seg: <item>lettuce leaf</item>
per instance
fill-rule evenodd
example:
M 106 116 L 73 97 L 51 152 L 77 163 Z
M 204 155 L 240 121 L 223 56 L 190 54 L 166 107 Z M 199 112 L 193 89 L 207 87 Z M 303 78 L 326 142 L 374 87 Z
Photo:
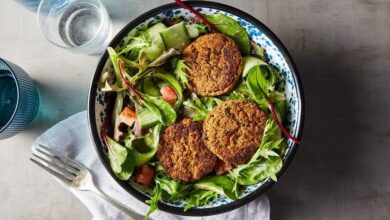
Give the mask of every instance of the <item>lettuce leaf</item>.
M 225 176 L 209 176 L 202 179 L 196 183 L 194 184 L 195 188 L 213 191 L 232 200 L 234 200 L 238 199 L 238 193 L 234 189 L 235 184 L 234 183 L 231 179 Z
M 186 202 L 184 209 L 184 211 L 186 211 L 191 208 L 193 207 L 197 207 L 202 206 L 209 204 L 210 201 L 217 198 L 218 197 L 218 193 L 210 190 L 195 190 L 187 197 Z
M 214 97 L 205 97 L 199 98 L 194 94 L 192 94 L 192 98 L 187 100 L 183 102 L 184 108 L 184 116 L 190 118 L 195 121 L 201 121 L 205 120 L 206 117 L 209 111 L 210 111 L 216 106 L 222 102 L 223 101 L 219 99 Z
M 280 155 L 277 151 L 280 151 L 282 146 L 283 146 L 284 140 L 281 135 L 280 131 L 273 119 L 268 119 L 260 146 L 249 162 L 246 164 L 240 165 L 235 168 L 229 172 L 228 176 L 235 180 L 236 188 L 238 184 L 241 185 L 253 185 L 258 183 L 267 178 L 271 178 L 272 180 L 277 181 L 276 175 L 280 170 L 282 168 L 283 162 Z
M 184 60 L 179 59 L 176 61 L 175 68 L 174 72 L 176 76 L 176 78 L 178 78 L 180 82 L 183 87 L 186 87 L 188 83 L 188 77 L 186 71 L 189 67 L 184 63 Z
M 109 137 L 107 137 L 108 158 L 109 158 L 111 168 L 117 177 L 122 180 L 128 180 L 131 176 L 134 170 L 135 166 L 135 158 L 134 153 L 131 149 L 127 149 L 127 148 L 121 145 Z
M 238 22 L 231 18 L 223 14 L 218 14 L 216 15 L 207 15 L 205 16 L 208 21 L 214 25 L 217 30 L 226 35 L 231 37 L 236 43 L 239 47 L 243 55 L 249 55 L 250 51 L 250 42 L 249 37 L 247 32 Z

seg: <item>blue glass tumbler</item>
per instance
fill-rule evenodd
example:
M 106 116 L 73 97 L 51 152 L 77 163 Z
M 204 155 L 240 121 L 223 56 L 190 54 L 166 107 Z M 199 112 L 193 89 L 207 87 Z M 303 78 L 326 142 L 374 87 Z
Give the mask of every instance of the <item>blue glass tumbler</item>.
M 37 114 L 39 103 L 39 97 L 33 82 L 26 72 L 13 63 L 0 58 L 0 140 L 8 138 L 15 135 L 31 123 Z

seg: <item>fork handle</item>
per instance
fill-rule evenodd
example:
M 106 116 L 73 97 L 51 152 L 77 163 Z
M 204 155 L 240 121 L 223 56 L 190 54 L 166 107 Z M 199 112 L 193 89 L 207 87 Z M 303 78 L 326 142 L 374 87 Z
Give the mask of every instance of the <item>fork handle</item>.
M 127 206 L 113 198 L 109 196 L 99 189 L 96 187 L 94 187 L 90 190 L 92 191 L 111 204 L 122 211 L 135 220 L 142 220 L 146 217 L 145 216 L 138 214 L 134 209 Z

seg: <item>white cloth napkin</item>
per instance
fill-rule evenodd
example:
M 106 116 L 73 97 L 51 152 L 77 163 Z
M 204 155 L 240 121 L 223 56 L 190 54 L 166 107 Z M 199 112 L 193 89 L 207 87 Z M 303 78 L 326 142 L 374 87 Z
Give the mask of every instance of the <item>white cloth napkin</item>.
M 85 165 L 93 174 L 96 185 L 110 196 L 136 210 L 141 214 L 145 214 L 148 210 L 148 206 L 134 198 L 123 189 L 116 183 L 105 169 L 98 157 L 92 142 L 89 131 L 86 111 L 84 111 L 72 116 L 65 120 L 55 125 L 39 137 L 32 145 L 32 150 L 35 151 L 34 147 L 40 144 L 47 146 Z M 265 194 L 256 200 L 238 209 L 222 214 L 204 217 L 186 217 L 175 215 L 160 211 L 155 212 L 151 217 L 154 219 L 185 220 L 195 219 L 200 220 L 211 220 L 215 219 L 232 220 L 240 219 L 243 220 L 268 220 L 270 215 L 269 202 Z M 92 192 L 83 192 L 64 186 L 70 191 L 89 209 L 93 216 L 93 219 L 100 220 L 126 220 L 131 219 L 127 215 Z

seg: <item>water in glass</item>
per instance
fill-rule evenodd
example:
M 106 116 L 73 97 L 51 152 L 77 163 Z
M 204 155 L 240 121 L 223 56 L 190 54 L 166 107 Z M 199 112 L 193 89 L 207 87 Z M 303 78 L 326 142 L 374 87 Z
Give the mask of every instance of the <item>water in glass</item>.
M 9 72 L 4 70 L 0 70 L 0 114 L 1 112 L 0 119 L 0 129 L 7 124 L 10 120 L 15 110 L 16 105 L 17 101 L 17 91 L 16 84 L 14 79 Z

